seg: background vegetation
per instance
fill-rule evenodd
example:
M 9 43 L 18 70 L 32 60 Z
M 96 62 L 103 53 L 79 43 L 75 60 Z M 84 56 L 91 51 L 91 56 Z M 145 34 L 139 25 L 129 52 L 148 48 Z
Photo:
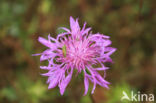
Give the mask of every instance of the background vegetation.
M 132 91 L 141 91 L 141 93 L 152 93 L 156 94 L 156 34 L 156 12 L 155 8 L 156 0 L 0 0 L 0 103 L 121 103 L 122 90 L 129 92 Z M 60 95 L 58 87 L 54 89 L 47 90 L 46 77 L 41 77 L 39 73 L 46 72 L 39 69 L 40 62 L 39 61 L 39 57 L 32 57 L 31 55 L 35 53 L 40 53 L 46 48 L 37 41 L 38 36 L 46 37 L 49 33 L 55 38 L 59 32 L 57 28 L 61 26 L 69 27 L 69 16 L 79 17 L 81 27 L 84 21 L 88 22 L 87 26 L 92 26 L 94 33 L 99 32 L 111 36 L 112 46 L 117 48 L 117 51 L 112 56 L 115 64 L 107 65 L 111 67 L 107 71 L 107 75 L 106 79 L 110 82 L 110 89 L 106 90 L 98 85 L 93 95 L 83 96 L 84 87 L 80 77 L 74 77 L 68 87 L 63 96 Z

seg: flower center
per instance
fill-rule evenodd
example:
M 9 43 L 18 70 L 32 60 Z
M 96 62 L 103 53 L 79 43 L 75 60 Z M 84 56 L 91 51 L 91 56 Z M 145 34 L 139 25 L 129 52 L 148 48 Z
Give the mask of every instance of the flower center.
M 65 46 L 63 46 L 63 53 L 64 57 L 66 55 L 65 59 L 66 58 L 67 60 L 71 60 L 68 62 L 71 62 L 75 65 L 79 65 L 83 63 L 84 65 L 84 63 L 86 64 L 90 61 L 91 61 L 92 58 L 95 57 L 96 52 L 94 48 L 92 48 L 87 44 L 89 43 L 84 41 L 78 40 L 80 41 L 75 40 L 75 41 L 69 43 Z

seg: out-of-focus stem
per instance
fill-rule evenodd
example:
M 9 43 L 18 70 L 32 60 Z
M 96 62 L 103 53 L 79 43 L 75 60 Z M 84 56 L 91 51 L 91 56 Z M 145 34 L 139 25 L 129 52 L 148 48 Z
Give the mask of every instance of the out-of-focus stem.
M 95 101 L 92 94 L 88 95 L 90 96 L 92 103 L 95 103 Z

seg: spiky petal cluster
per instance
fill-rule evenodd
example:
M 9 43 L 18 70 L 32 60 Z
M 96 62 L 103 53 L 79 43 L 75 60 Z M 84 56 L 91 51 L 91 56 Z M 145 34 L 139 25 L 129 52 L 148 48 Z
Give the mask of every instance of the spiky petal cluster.
M 92 92 L 93 94 L 97 84 L 103 87 L 108 88 L 108 84 L 110 84 L 97 72 L 100 71 L 105 71 L 109 67 L 105 67 L 104 64 L 106 62 L 112 62 L 110 56 L 116 49 L 109 46 L 112 43 L 109 39 L 109 37 L 99 33 L 93 34 L 90 32 L 91 28 L 85 28 L 86 24 L 85 22 L 84 25 L 82 29 L 81 30 L 78 21 L 78 19 L 74 20 L 71 16 L 70 18 L 70 30 L 66 28 L 62 27 L 61 29 L 65 30 L 65 32 L 58 35 L 56 39 L 51 37 L 49 34 L 48 39 L 48 40 L 45 39 L 41 37 L 39 37 L 38 41 L 47 47 L 49 48 L 43 52 L 39 54 L 35 54 L 35 56 L 37 55 L 41 55 L 40 60 L 41 61 L 43 61 L 48 60 L 49 62 L 48 66 L 40 66 L 41 69 L 45 69 L 49 72 L 41 75 L 48 76 L 47 84 L 48 82 L 49 84 L 49 89 L 58 86 L 60 89 L 61 96 L 64 92 L 72 77 L 73 71 L 75 69 L 80 73 L 84 72 L 84 82 L 85 90 L 84 95 L 86 95 L 88 91 L 89 85 L 89 80 L 93 83 L 93 87 Z

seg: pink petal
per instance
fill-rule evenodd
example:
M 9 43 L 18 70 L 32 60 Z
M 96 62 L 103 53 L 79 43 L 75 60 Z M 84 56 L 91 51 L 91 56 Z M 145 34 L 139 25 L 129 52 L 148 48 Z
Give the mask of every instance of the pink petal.
M 71 15 L 70 18 L 70 26 L 71 30 L 73 30 L 75 26 L 75 21 Z
M 69 33 L 70 33 L 70 30 L 64 27 L 61 27 L 58 29 L 62 29 Z
M 55 47 L 56 46 L 47 40 L 41 37 L 39 37 L 38 40 L 39 42 L 48 47 L 51 48 Z
M 76 21 L 72 18 L 74 17 L 70 17 L 70 24 L 71 32 L 73 36 L 78 35 L 77 33 L 80 32 L 80 27 L 78 21 L 78 19 L 76 19 Z
M 69 35 L 69 33 L 67 32 L 59 34 L 58 33 L 57 39 L 58 41 L 60 37 L 64 37 L 65 35 Z
M 50 81 L 48 88 L 49 89 L 56 87 L 58 83 L 58 76 L 55 77 L 57 78 L 54 78 L 51 80 Z
M 84 80 L 84 84 L 85 88 L 84 96 L 87 94 L 89 86 L 89 82 L 87 77 L 85 76 Z
M 116 48 L 108 47 L 106 49 L 105 47 L 105 52 L 109 52 L 107 53 L 105 54 L 109 56 L 116 51 Z
M 96 82 L 94 80 L 94 83 L 93 88 L 91 93 L 93 94 L 96 87 Z
M 89 28 L 85 29 L 83 32 L 82 30 L 82 35 L 87 34 L 91 29 L 92 28 Z
M 40 53 L 36 54 L 32 54 L 32 56 L 38 56 L 42 54 Z
M 61 95 L 63 95 L 65 90 L 71 79 L 73 71 L 73 69 L 71 69 L 71 71 L 65 79 L 63 80 L 62 81 L 59 85 Z M 65 74 L 64 73 L 64 75 L 65 75 Z

